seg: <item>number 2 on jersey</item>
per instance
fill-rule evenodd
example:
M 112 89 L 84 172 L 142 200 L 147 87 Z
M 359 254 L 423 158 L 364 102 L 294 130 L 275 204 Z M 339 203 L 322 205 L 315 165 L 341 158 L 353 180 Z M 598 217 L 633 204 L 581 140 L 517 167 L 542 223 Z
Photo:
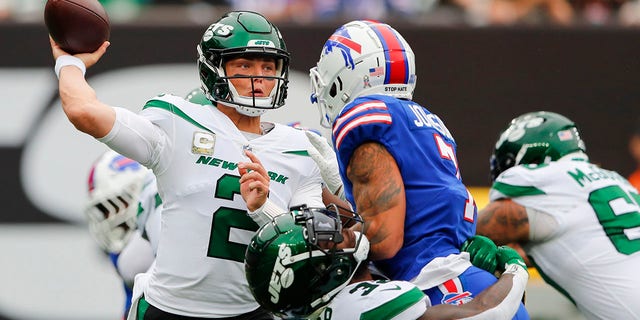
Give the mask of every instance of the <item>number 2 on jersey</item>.
M 243 263 L 247 246 L 248 245 L 230 241 L 230 236 L 233 229 L 237 229 L 255 232 L 258 230 L 258 226 L 252 219 L 248 217 L 245 210 L 243 210 L 221 206 L 220 208 L 213 213 L 209 244 L 207 254 L 208 257 L 237 261 Z M 239 176 L 226 174 L 217 180 L 214 197 L 220 199 L 233 200 L 234 194 L 240 194 Z

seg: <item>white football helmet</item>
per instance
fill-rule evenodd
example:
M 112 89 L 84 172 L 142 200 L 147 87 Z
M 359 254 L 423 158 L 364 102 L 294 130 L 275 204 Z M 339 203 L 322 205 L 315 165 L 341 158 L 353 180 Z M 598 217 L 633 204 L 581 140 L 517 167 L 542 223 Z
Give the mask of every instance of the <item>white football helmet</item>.
M 85 211 L 88 221 L 90 233 L 104 250 L 113 253 L 119 253 L 124 247 L 135 230 L 139 197 L 147 176 L 151 171 L 138 163 L 113 151 L 109 150 L 99 157 L 92 167 L 88 178 L 89 198 Z
M 321 115 L 321 125 L 330 128 L 333 122 L 344 106 L 359 96 L 374 94 L 382 94 L 411 100 L 416 83 L 415 66 L 415 55 L 406 40 L 394 29 L 386 24 L 378 22 L 361 20 L 350 22 L 337 29 L 324 45 L 321 55 L 316 67 L 310 69 L 310 74 L 312 90 L 311 101 L 317 102 Z

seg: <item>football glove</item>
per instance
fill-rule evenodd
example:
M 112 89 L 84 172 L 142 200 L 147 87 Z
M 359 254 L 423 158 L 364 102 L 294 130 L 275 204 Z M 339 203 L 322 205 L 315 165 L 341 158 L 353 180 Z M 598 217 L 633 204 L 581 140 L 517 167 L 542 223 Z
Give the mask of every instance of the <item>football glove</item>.
M 312 159 L 316 162 L 320 170 L 320 172 L 325 184 L 329 191 L 336 195 L 341 199 L 346 201 L 342 182 L 339 171 L 336 155 L 332 148 L 325 138 L 313 132 L 305 131 L 306 134 L 312 146 L 307 150 Z
M 484 236 L 477 235 L 469 238 L 463 244 L 461 250 L 470 253 L 470 260 L 473 265 L 477 267 L 485 270 L 493 274 L 495 272 L 497 265 L 496 256 L 498 248 L 492 240 Z
M 497 271 L 503 272 L 507 269 L 509 265 L 516 264 L 524 268 L 524 270 L 528 270 L 525 263 L 523 259 L 516 250 L 510 247 L 506 246 L 499 246 L 495 255 L 497 266 Z

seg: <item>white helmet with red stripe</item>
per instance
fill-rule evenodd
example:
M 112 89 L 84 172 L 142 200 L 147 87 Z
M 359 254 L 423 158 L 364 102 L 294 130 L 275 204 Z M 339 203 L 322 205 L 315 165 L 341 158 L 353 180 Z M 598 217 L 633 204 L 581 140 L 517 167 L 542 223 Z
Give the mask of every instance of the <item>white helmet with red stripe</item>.
M 104 250 L 113 253 L 119 253 L 124 247 L 136 228 L 137 211 L 140 194 L 146 182 L 152 179 L 152 172 L 135 161 L 125 157 L 113 151 L 109 150 L 99 157 L 92 167 L 88 178 L 89 196 L 85 211 L 88 221 L 90 233 Z
M 389 25 L 374 21 L 362 20 L 349 22 L 337 29 L 324 45 L 321 55 L 316 67 L 310 69 L 310 74 L 312 90 L 311 100 L 318 103 L 321 116 L 321 125 L 329 128 L 344 106 L 359 96 L 374 94 L 382 94 L 411 100 L 416 83 L 415 66 L 415 55 L 406 40 L 394 29 Z

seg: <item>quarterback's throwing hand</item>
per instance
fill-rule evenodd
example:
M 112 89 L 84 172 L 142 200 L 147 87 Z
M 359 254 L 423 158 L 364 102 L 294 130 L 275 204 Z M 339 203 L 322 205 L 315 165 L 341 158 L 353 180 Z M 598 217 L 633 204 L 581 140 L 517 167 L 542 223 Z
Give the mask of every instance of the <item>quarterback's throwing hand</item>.
M 110 41 L 105 41 L 97 50 L 91 53 L 82 53 L 74 55 L 76 57 L 80 59 L 84 64 L 88 68 L 96 64 L 105 53 L 110 44 Z M 57 60 L 60 56 L 71 55 L 66 52 L 50 37 L 49 38 L 53 56 L 53 58 Z

